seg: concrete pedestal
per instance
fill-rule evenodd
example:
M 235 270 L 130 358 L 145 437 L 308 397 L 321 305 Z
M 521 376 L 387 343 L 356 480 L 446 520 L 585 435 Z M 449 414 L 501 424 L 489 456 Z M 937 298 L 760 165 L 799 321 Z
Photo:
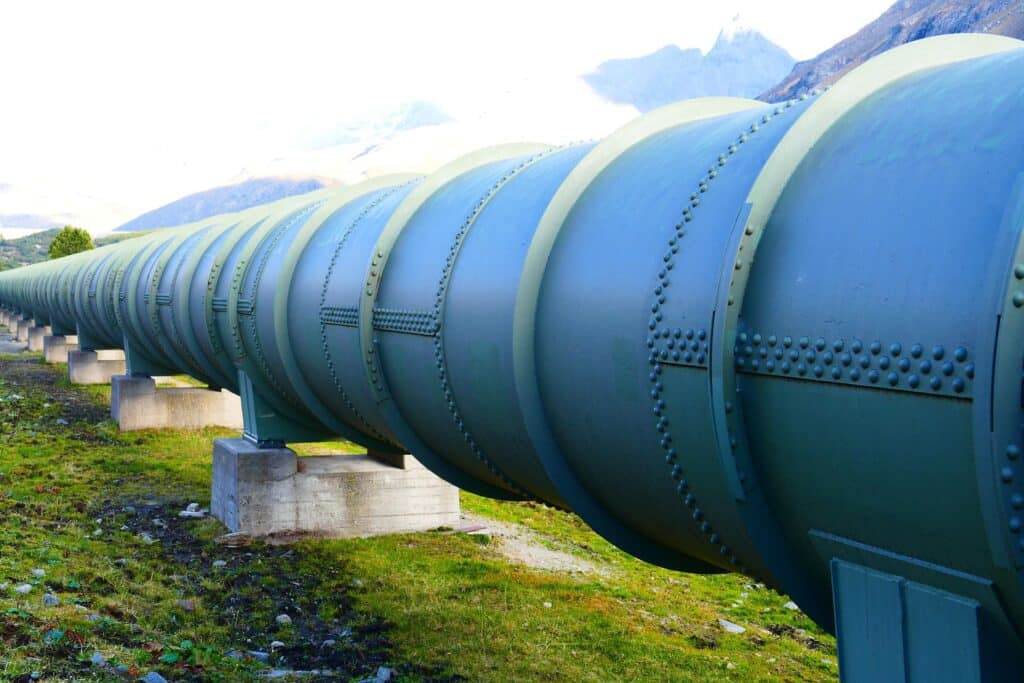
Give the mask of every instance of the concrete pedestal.
M 122 431 L 166 428 L 197 429 L 209 426 L 220 426 L 239 429 L 243 428 L 241 401 L 237 395 L 223 390 L 211 390 L 199 387 L 157 388 L 153 378 L 116 375 L 111 378 L 111 415 Z
M 285 532 L 310 533 L 334 537 L 355 537 L 428 530 L 442 526 L 457 527 L 460 512 L 458 489 L 437 477 L 410 456 L 403 457 L 404 468 L 390 465 L 365 455 L 349 455 L 300 457 L 288 448 L 260 448 L 245 439 L 217 439 L 214 444 L 211 512 L 232 531 L 258 536 Z
M 29 329 L 34 326 L 34 321 L 30 319 L 21 319 L 17 321 L 17 330 L 12 330 L 16 335 L 16 340 L 18 341 L 27 342 Z
M 68 363 L 68 352 L 78 350 L 77 341 L 77 336 L 73 335 L 48 335 L 43 337 L 43 344 L 42 348 L 44 359 L 47 363 Z
M 127 371 L 123 351 L 119 350 L 85 351 L 75 350 L 68 352 L 67 357 L 69 381 L 73 384 L 109 384 L 113 375 L 122 375 Z
M 44 338 L 50 335 L 52 331 L 49 326 L 33 326 L 29 328 L 27 341 L 29 351 L 43 351 Z

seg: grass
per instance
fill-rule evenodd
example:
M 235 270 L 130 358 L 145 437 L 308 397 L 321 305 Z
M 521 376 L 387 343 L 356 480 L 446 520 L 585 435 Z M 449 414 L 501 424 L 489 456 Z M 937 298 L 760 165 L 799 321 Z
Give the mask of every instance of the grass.
M 224 530 L 215 520 L 179 520 L 176 512 L 192 501 L 208 505 L 212 438 L 231 435 L 220 430 L 120 433 L 105 416 L 109 387 L 72 387 L 60 378 L 61 366 L 43 367 L 36 354 L 0 357 L 0 681 L 126 680 L 114 667 L 126 667 L 129 678 L 155 669 L 172 681 L 252 681 L 269 665 L 243 652 L 268 652 L 270 665 L 288 669 L 330 669 L 333 674 L 301 680 L 362 680 L 382 666 L 393 667 L 401 680 L 542 681 L 835 681 L 837 674 L 834 640 L 798 611 L 784 608 L 787 599 L 735 575 L 705 577 L 661 570 L 627 556 L 587 529 L 577 517 L 535 504 L 497 502 L 463 493 L 464 510 L 521 529 L 539 544 L 587 562 L 594 572 L 538 570 L 507 560 L 499 538 L 446 531 L 352 540 L 306 540 L 289 547 L 260 544 L 229 548 L 214 541 Z M 351 444 L 339 443 L 298 446 L 303 454 L 357 451 Z M 726 633 L 719 618 L 744 626 L 743 634 Z M 43 606 L 44 593 L 60 599 L 60 606 Z M 108 664 L 101 667 L 88 662 L 97 651 Z M 289 613 L 293 623 L 279 626 L 275 616 Z M 26 595 L 13 589 L 28 584 Z

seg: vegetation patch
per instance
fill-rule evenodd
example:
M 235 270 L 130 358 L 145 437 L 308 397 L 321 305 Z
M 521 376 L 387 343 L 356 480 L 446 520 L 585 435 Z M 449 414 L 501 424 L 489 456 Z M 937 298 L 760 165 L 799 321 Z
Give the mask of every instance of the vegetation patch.
M 179 517 L 191 502 L 208 509 L 212 438 L 232 435 L 220 430 L 119 433 L 108 417 L 109 387 L 70 387 L 62 377 L 63 366 L 44 366 L 36 353 L 0 357 L 0 681 L 131 681 L 156 671 L 168 681 L 263 681 L 269 675 L 306 681 L 503 681 L 558 680 L 603 681 L 836 680 L 835 643 L 782 597 L 738 575 L 694 576 L 658 569 L 625 555 L 591 532 L 577 517 L 538 504 L 498 502 L 463 494 L 473 534 L 451 530 L 354 540 L 306 539 L 288 546 L 223 538 L 224 529 L 216 520 Z M 531 546 L 541 558 L 576 558 L 580 561 L 532 562 Z M 331 444 L 326 450 L 353 452 L 351 444 Z M 325 452 L 325 446 L 303 446 L 303 453 Z

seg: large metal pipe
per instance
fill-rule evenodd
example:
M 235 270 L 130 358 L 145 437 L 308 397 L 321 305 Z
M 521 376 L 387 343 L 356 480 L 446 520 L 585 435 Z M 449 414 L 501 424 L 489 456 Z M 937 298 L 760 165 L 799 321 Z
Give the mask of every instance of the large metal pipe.
M 242 394 L 248 438 L 267 444 L 343 436 L 373 449 L 411 452 L 442 477 L 468 490 L 503 499 L 536 499 L 575 511 L 598 532 L 640 559 L 687 572 L 740 571 L 787 592 L 822 626 L 839 634 L 842 673 L 846 680 L 1018 680 L 1024 648 L 1024 569 L 1021 369 L 1024 347 L 1024 43 L 990 36 L 955 36 L 912 43 L 871 61 L 819 96 L 772 105 L 736 98 L 683 102 L 646 115 L 598 144 L 501 146 L 459 160 L 426 177 L 394 176 L 323 191 L 153 234 L 72 257 L 0 274 L 0 303 L 53 325 L 55 333 L 77 331 L 81 348 L 124 347 L 134 373 L 182 372 Z

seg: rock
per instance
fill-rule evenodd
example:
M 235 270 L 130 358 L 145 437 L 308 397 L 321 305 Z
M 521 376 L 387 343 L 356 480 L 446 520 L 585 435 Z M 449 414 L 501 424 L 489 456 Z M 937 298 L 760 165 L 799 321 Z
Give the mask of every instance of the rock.
M 95 622 L 99 621 L 102 619 L 99 615 L 95 614 L 90 614 L 85 617 L 86 621 Z
M 14 588 L 14 591 L 19 594 L 28 594 L 33 589 L 32 585 L 28 584 L 20 584 Z
M 146 544 L 152 544 L 158 542 L 151 535 L 143 531 L 139 536 L 140 540 Z
M 336 641 L 332 639 L 328 639 L 322 642 L 321 646 L 322 648 L 326 648 L 333 647 L 336 643 Z
M 185 510 L 179 512 L 179 517 L 200 519 L 205 517 L 208 512 L 206 509 L 201 509 L 197 503 L 190 503 Z
M 227 562 L 223 560 L 217 560 L 212 563 L 213 568 L 220 568 L 226 566 Z
M 279 614 L 275 620 L 278 625 L 285 626 L 292 624 L 292 620 L 290 616 L 286 614 Z
M 38 568 L 31 570 L 32 575 L 37 578 L 42 578 L 46 576 L 45 570 Z
M 280 648 L 285 647 L 285 643 L 279 640 L 275 640 L 270 643 L 270 648 L 272 651 Z
M 65 426 L 69 425 L 69 421 L 63 418 L 59 418 L 54 422 L 59 425 Z
M 378 668 L 374 679 L 375 683 L 386 683 L 395 679 L 396 678 L 394 670 L 388 667 L 382 667 L 384 666 Z
M 245 656 L 243 652 L 238 650 L 231 650 L 225 653 L 225 657 L 234 660 L 242 660 Z
M 253 542 L 253 538 L 249 535 L 243 532 L 236 532 L 222 535 L 214 539 L 215 544 L 224 545 L 230 547 L 248 546 Z
M 151 671 L 140 679 L 143 683 L 167 683 L 167 680 L 161 675 L 155 671 Z
M 43 603 L 45 607 L 55 607 L 61 605 L 61 600 L 53 594 L 48 593 L 43 596 Z
M 90 659 L 90 663 L 95 666 L 101 667 L 106 665 L 106 660 L 104 656 L 99 652 L 94 652 Z
M 128 561 L 126 558 L 121 558 L 114 561 L 114 565 L 123 567 L 123 566 L 127 565 Z
M 744 633 L 746 630 L 746 628 L 732 622 L 722 619 L 718 620 L 720 626 L 727 632 L 737 634 Z
M 247 651 L 246 654 L 256 660 L 260 662 L 265 663 L 269 662 L 270 655 L 266 652 L 260 651 Z M 273 646 L 273 642 L 271 645 Z
M 782 606 L 786 609 L 791 610 L 799 610 L 799 606 L 794 602 L 792 601 L 788 601 Z
M 182 610 L 186 612 L 194 612 L 195 608 L 195 604 L 193 600 L 187 599 L 181 599 L 176 602 L 177 606 Z
M 726 669 L 731 670 L 735 670 L 737 667 L 736 663 L 728 662 L 726 665 Z
M 547 608 L 551 608 L 552 607 L 552 603 L 548 601 L 546 601 L 543 603 L 543 607 Z

